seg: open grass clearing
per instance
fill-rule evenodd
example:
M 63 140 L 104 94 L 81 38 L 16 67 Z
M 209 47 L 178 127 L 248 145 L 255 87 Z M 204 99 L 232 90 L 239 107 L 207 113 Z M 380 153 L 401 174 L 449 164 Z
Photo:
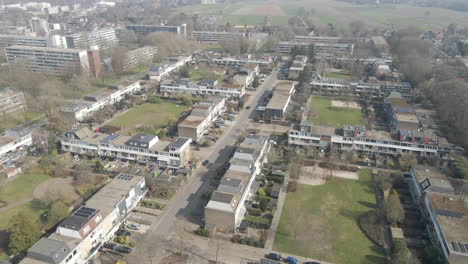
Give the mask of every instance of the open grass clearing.
M 328 74 L 329 79 L 330 78 L 345 79 L 351 79 L 351 76 L 348 70 L 344 69 L 336 71 L 334 71 Z
M 340 107 L 332 106 L 332 98 L 324 97 L 320 97 L 314 96 L 312 98 L 310 107 L 312 113 L 309 118 L 314 124 L 321 125 L 337 127 L 341 127 L 346 124 L 351 125 L 363 125 L 363 117 L 360 109 L 356 109 L 351 107 Z
M 13 203 L 13 202 L 32 197 L 33 192 L 36 187 L 43 182 L 49 179 L 50 176 L 42 174 L 25 174 L 20 176 L 8 183 L 4 186 L 0 188 L 0 200 L 9 203 Z
M 164 102 L 157 104 L 151 104 L 147 103 L 133 108 L 118 117 L 109 123 L 109 125 L 118 126 L 132 130 L 140 128 L 144 128 L 142 132 L 155 134 L 162 128 L 168 125 L 168 123 L 177 121 L 180 115 L 186 110 L 185 106 L 175 104 L 168 102 Z
M 190 79 L 195 82 L 198 82 L 204 79 L 214 79 L 218 80 L 219 83 L 227 77 L 224 75 L 220 75 L 211 70 L 199 68 L 193 71 L 190 76 Z
M 24 123 L 29 122 L 37 118 L 42 114 L 38 112 L 26 111 L 17 111 L 19 112 L 12 113 L 7 116 L 3 118 L 0 118 L 0 133 L 9 128 L 20 126 Z
M 359 215 L 375 207 L 375 200 L 374 187 L 370 170 L 362 170 L 359 174 L 359 180 L 347 180 L 333 177 L 323 185 L 317 186 L 299 185 L 297 193 L 288 193 L 286 198 L 277 232 L 275 238 L 273 249 L 279 251 L 322 260 L 330 262 L 351 264 L 358 263 L 386 263 L 383 249 L 369 240 L 359 227 L 358 220 Z

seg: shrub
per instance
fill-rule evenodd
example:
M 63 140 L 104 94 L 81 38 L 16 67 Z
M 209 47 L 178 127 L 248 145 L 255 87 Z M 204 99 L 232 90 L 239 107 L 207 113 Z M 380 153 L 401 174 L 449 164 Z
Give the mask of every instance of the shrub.
M 274 181 L 272 182 L 283 184 L 284 180 L 284 176 L 274 175 L 269 175 L 266 177 L 268 181 Z
M 268 205 L 269 199 L 265 197 L 266 198 L 262 198 L 260 201 L 260 209 L 263 213 L 264 212 L 268 209 Z
M 287 192 L 296 192 L 297 190 L 297 185 L 298 187 L 297 181 L 291 181 L 290 183 L 289 181 L 287 188 Z
M 121 235 L 119 236 L 118 236 L 114 238 L 114 242 L 121 244 L 128 244 L 129 242 L 129 237 L 127 236 Z
M 268 219 L 262 218 L 260 217 L 248 216 L 244 219 L 250 223 L 250 226 L 257 228 L 261 228 L 266 229 L 270 227 L 271 221 Z
M 395 189 L 392 189 L 384 204 L 385 214 L 388 222 L 392 224 L 392 225 L 396 225 L 397 223 L 401 223 L 404 221 L 405 217 L 405 213 L 400 201 L 399 198 L 398 194 Z
M 210 235 L 209 231 L 201 227 L 199 227 L 194 233 L 201 236 L 206 237 L 210 237 Z
M 128 244 L 129 247 L 135 247 L 136 243 L 134 241 L 130 241 Z
M 258 191 L 258 195 L 262 197 L 266 196 L 266 193 L 264 189 L 263 188 L 259 188 Z
M 259 216 L 263 213 L 262 212 L 260 209 L 255 208 L 248 208 L 247 210 L 249 215 L 255 216 Z
M 381 246 L 384 246 L 385 241 L 384 236 L 385 228 L 381 223 L 381 219 L 377 211 L 375 210 L 371 210 L 367 212 L 366 212 L 359 217 L 359 223 L 360 227 L 363 231 L 372 241 Z

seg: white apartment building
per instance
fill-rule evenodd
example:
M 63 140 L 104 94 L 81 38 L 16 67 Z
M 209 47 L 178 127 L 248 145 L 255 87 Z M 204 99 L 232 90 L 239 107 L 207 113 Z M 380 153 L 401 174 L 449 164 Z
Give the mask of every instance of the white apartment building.
M 69 263 L 80 264 L 86 264 L 97 253 L 100 247 L 112 237 L 131 211 L 144 196 L 146 190 L 144 177 L 126 174 L 120 174 L 101 189 L 88 200 L 85 205 L 78 208 L 74 213 L 59 224 L 56 230 L 52 235 L 43 238 L 36 243 L 28 250 L 27 255 L 20 263 L 23 264 L 36 264 L 40 263 L 61 264 Z
M 147 34 L 155 32 L 164 32 L 175 33 L 175 34 L 183 36 L 185 38 L 187 34 L 187 28 L 186 24 L 182 24 L 179 26 L 157 25 L 127 25 L 126 28 L 127 30 L 131 30 L 137 33 L 143 34 Z
M 263 166 L 267 161 L 267 154 L 270 149 L 270 144 L 267 137 L 255 135 L 252 135 L 245 138 L 236 151 L 230 162 L 230 166 L 228 170 L 221 180 L 217 190 L 212 193 L 211 198 L 205 208 L 205 225 L 215 226 L 219 230 L 230 232 L 235 232 L 241 223 L 246 212 L 247 203 L 255 194 L 258 186 L 255 182 L 255 178 L 260 172 Z
M 316 55 L 321 57 L 330 55 L 337 56 L 352 56 L 354 49 L 354 44 L 346 43 L 313 43 L 293 41 L 282 41 L 278 43 L 278 52 L 283 53 L 290 53 L 294 47 L 304 47 L 307 54 L 309 45 L 313 45 Z
M 190 115 L 185 118 L 182 122 L 178 124 L 178 136 L 191 138 L 193 142 L 200 140 L 202 136 L 209 128 L 213 122 L 221 114 L 225 111 L 226 105 L 226 99 L 223 97 L 210 97 L 193 106 L 192 110 Z
M 0 118 L 4 117 L 9 114 L 15 112 L 22 110 L 25 108 L 25 104 L 24 95 L 22 92 L 16 91 L 10 88 L 6 88 L 2 90 L 0 90 Z
M 18 68 L 28 71 L 61 76 L 65 76 L 70 75 L 84 71 L 85 72 L 90 72 L 90 64 L 87 50 L 41 47 L 23 46 L 13 45 L 15 46 L 6 47 L 5 51 L 10 70 L 14 70 Z
M 152 66 L 149 71 L 149 76 L 150 80 L 159 81 L 160 81 L 167 76 L 172 72 L 177 70 L 192 60 L 192 55 L 187 55 L 189 56 L 180 56 L 173 58 L 172 58 L 165 62 Z
M 221 42 L 225 40 L 225 39 L 234 38 L 243 38 L 247 37 L 247 33 L 243 32 L 236 32 L 216 31 L 192 31 L 191 34 L 191 39 L 196 41 L 205 42 Z
M 301 147 L 310 146 L 314 146 L 323 149 L 329 147 L 340 150 L 347 151 L 354 151 L 359 153 L 372 154 L 391 155 L 395 156 L 410 152 L 418 155 L 427 156 L 432 156 L 447 157 L 451 150 L 451 146 L 437 145 L 429 145 L 417 143 L 404 142 L 393 140 L 390 136 L 383 133 L 368 131 L 366 137 L 354 137 L 335 135 L 335 128 L 324 127 L 312 125 L 310 121 L 303 120 L 300 125 L 292 125 L 288 133 L 288 144 L 291 146 L 297 146 Z
M 190 147 L 191 139 L 182 137 L 177 138 L 173 141 L 160 140 L 157 135 L 148 135 L 138 134 L 132 137 L 118 134 L 93 133 L 86 127 L 77 127 L 65 133 L 61 140 L 61 145 L 63 151 L 78 155 L 84 155 L 102 157 L 139 162 L 145 164 L 156 164 L 161 167 L 165 168 L 176 169 L 185 167 L 189 163 L 191 152 Z
M 69 35 L 65 36 L 68 49 L 69 48 L 88 49 L 92 49 L 97 47 L 100 50 L 116 47 L 118 41 L 115 30 L 114 28 L 103 28 L 97 30 L 86 32 L 82 32 Z
M 126 58 L 123 63 L 120 67 L 122 68 L 118 70 L 124 71 L 127 71 L 134 67 L 138 66 L 142 64 L 151 63 L 154 57 L 154 56 L 157 52 L 157 47 L 149 46 L 145 46 L 134 50 L 131 50 L 126 53 Z
M 213 96 L 234 97 L 242 97 L 245 93 L 245 85 L 238 84 L 218 83 L 217 80 L 202 80 L 198 83 L 191 82 L 189 79 L 178 79 L 174 80 L 163 80 L 160 85 L 160 91 L 163 93 L 189 93 L 193 95 L 209 95 Z
M 270 55 L 261 55 L 245 54 L 247 55 L 242 55 L 237 57 L 225 56 L 214 56 L 206 58 L 200 58 L 199 61 L 205 61 L 209 63 L 213 63 L 218 65 L 227 66 L 240 66 L 238 67 L 248 64 L 256 64 L 260 66 L 264 66 L 268 67 L 273 61 Z
M 83 96 L 86 101 L 81 101 L 66 105 L 62 106 L 60 109 L 64 115 L 77 121 L 82 121 L 91 116 L 95 112 L 104 107 L 108 105 L 112 105 L 123 100 L 126 95 L 131 95 L 142 89 L 142 87 L 139 81 L 131 82 L 132 83 L 125 82 L 121 84 L 117 85 L 110 86 L 107 88 L 102 89 L 94 93 Z
M 4 134 L 0 136 L 0 165 L 8 160 L 8 155 L 13 152 L 17 151 L 19 148 L 32 145 L 32 137 L 30 132 L 24 129 L 20 128 L 13 128 L 11 129 L 7 129 Z

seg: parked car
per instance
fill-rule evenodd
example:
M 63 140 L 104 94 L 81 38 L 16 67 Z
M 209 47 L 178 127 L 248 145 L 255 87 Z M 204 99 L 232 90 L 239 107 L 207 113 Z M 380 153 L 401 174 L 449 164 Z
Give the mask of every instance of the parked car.
M 307 262 L 302 263 L 304 264 L 321 264 L 319 262 L 311 261 Z
M 206 160 L 202 162 L 203 167 L 204 166 L 207 166 L 209 164 L 209 160 Z
M 250 109 L 250 106 L 247 106 L 246 109 Z
M 116 250 L 117 246 L 116 244 L 112 243 L 108 243 L 104 245 L 103 248 L 112 250 Z
M 120 229 L 118 230 L 117 230 L 115 234 L 118 236 L 122 236 L 120 235 L 127 236 L 131 236 L 131 233 L 129 231 L 121 229 Z
M 131 253 L 132 249 L 128 247 L 124 246 L 119 246 L 121 247 L 117 247 L 116 251 L 122 253 Z
M 139 224 L 134 223 L 127 225 L 127 227 L 128 229 L 139 230 L 139 228 L 142 226 Z
M 270 253 L 264 256 L 268 259 L 279 261 L 281 261 L 283 259 L 281 255 L 274 253 Z
M 299 264 L 300 262 L 296 259 L 293 257 L 290 256 L 285 259 L 284 260 L 285 263 L 292 264 Z

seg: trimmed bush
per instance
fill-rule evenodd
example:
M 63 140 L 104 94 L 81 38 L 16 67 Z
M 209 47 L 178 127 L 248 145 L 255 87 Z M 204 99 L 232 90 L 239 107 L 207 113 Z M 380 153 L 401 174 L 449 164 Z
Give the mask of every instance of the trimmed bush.
M 262 212 L 260 209 L 256 208 L 248 208 L 247 211 L 249 215 L 255 216 L 259 216 L 263 213 Z
M 244 219 L 247 221 L 248 221 L 250 226 L 255 228 L 259 228 L 266 229 L 270 227 L 271 221 L 268 219 L 267 219 L 260 217 L 248 216 Z
M 210 235 L 209 231 L 201 227 L 199 227 L 194 233 L 200 236 L 206 237 L 210 237 Z

